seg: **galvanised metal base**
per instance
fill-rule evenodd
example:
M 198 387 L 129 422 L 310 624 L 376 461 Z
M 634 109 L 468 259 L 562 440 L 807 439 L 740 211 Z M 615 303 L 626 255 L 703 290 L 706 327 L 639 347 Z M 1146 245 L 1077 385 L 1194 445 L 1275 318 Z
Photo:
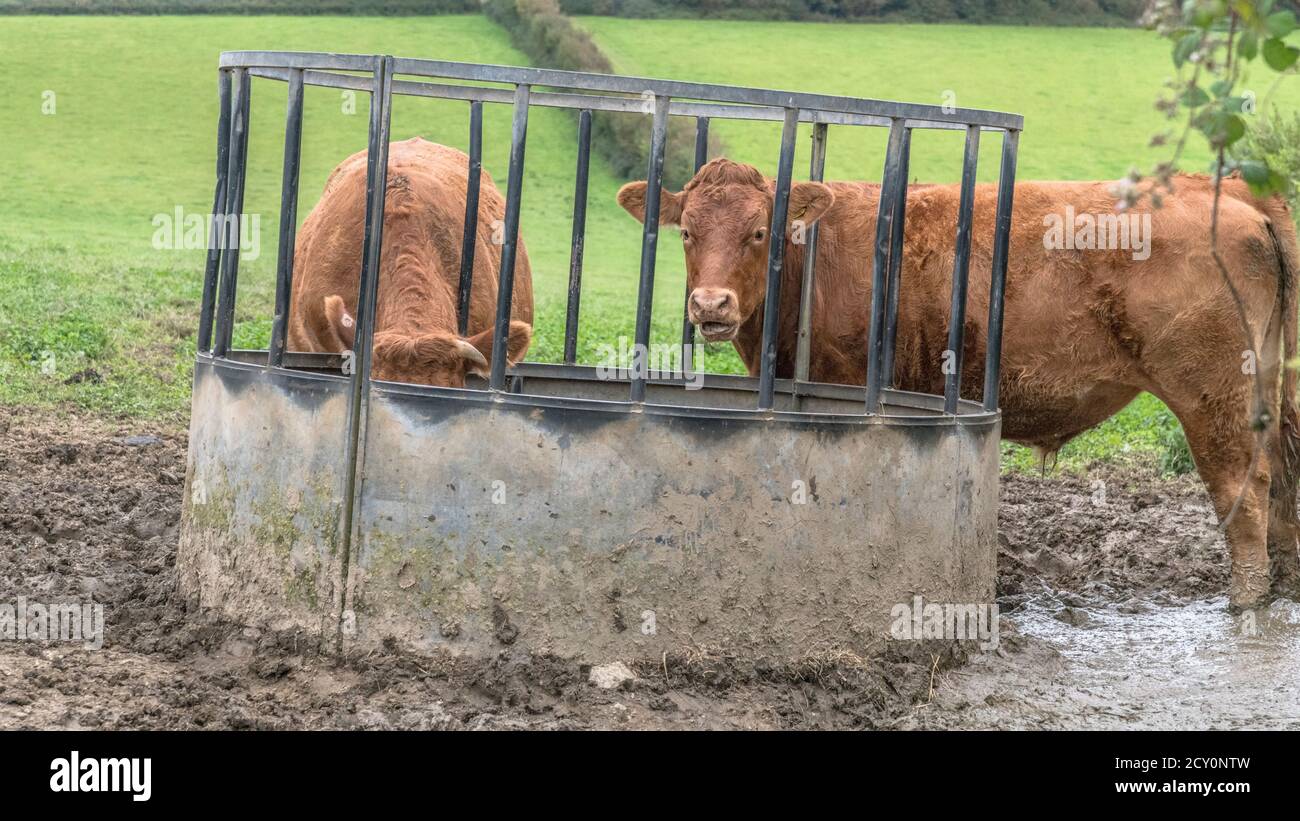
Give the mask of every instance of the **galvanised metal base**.
M 597 380 L 591 367 L 525 365 L 515 370 L 517 394 L 376 383 L 371 386 L 353 534 L 341 533 L 349 381 L 329 372 L 267 368 L 264 353 L 197 361 L 179 568 L 183 589 L 198 605 L 240 622 L 274 628 L 300 628 L 343 645 L 379 646 L 391 639 L 418 652 L 496 653 L 505 645 L 597 663 L 712 650 L 745 659 L 794 662 L 848 652 L 867 657 L 887 642 L 891 608 L 921 595 L 930 602 L 990 603 L 994 596 L 999 423 L 996 413 L 941 414 L 942 398 L 887 391 L 885 415 L 863 415 L 861 388 L 799 384 L 798 411 L 788 383 L 779 383 L 776 412 L 752 411 L 754 379 L 709 376 L 702 391 L 685 391 L 679 383 L 651 383 L 645 406 L 627 403 L 627 382 Z

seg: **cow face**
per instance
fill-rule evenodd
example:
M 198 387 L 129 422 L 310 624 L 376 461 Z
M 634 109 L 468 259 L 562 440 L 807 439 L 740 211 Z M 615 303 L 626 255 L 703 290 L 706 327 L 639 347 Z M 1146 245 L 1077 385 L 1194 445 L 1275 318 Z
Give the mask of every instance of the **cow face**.
M 372 379 L 446 387 L 464 387 L 466 374 L 472 373 L 488 378 L 493 346 L 492 333 L 490 329 L 473 336 L 463 337 L 447 332 L 417 333 L 389 330 L 376 331 L 373 348 Z M 342 350 L 352 350 L 355 337 L 355 320 L 345 308 L 341 296 L 326 297 L 326 316 Z M 531 326 L 521 321 L 511 321 L 507 341 L 507 361 L 512 367 L 522 359 L 531 341 Z
M 661 190 L 659 223 L 680 226 L 685 257 L 689 292 L 688 317 L 708 342 L 734 340 L 742 324 L 753 315 L 764 299 L 774 185 L 752 167 L 718 158 L 703 166 L 679 194 Z M 787 241 L 793 224 L 806 228 L 822 216 L 835 200 L 830 189 L 821 183 L 803 182 L 791 186 L 788 210 Z M 625 184 L 618 194 L 619 205 L 644 223 L 646 181 Z

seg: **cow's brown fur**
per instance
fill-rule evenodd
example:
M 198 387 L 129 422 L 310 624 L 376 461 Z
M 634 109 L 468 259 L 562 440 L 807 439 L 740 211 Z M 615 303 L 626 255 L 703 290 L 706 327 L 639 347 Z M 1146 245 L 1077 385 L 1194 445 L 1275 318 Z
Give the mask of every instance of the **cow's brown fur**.
M 1281 366 L 1295 352 L 1297 254 L 1295 229 L 1286 206 L 1279 198 L 1256 199 L 1240 179 L 1225 180 L 1219 218 L 1219 247 L 1260 347 L 1257 368 L 1271 417 L 1270 454 L 1253 465 L 1253 378 L 1243 371 L 1245 341 L 1235 304 L 1210 253 L 1213 181 L 1199 175 L 1176 178 L 1176 193 L 1151 215 L 1151 257 L 1137 262 L 1129 250 L 1048 250 L 1044 242 L 1048 214 L 1113 214 L 1116 202 L 1109 183 L 1035 182 L 1017 184 L 1006 287 L 1002 376 L 999 388 L 1004 437 L 1050 452 L 1116 413 L 1144 390 L 1164 400 L 1183 425 L 1197 468 L 1222 519 L 1246 484 L 1245 498 L 1226 531 L 1233 560 L 1232 605 L 1256 607 L 1270 594 L 1269 549 L 1273 554 L 1274 589 L 1296 589 L 1297 424 L 1294 371 Z M 708 298 L 691 302 L 692 320 L 732 341 L 752 374 L 758 370 L 767 242 L 755 233 L 770 222 L 773 183 L 751 168 L 719 158 L 704 166 L 682 192 L 662 194 L 661 221 L 683 226 L 689 286 Z M 820 220 L 814 295 L 811 379 L 863 385 L 878 186 L 867 182 L 798 183 L 791 193 L 791 219 Z M 895 384 L 902 389 L 942 393 L 959 187 L 936 185 L 909 188 L 899 310 Z M 975 203 L 961 394 L 981 397 L 997 187 L 979 185 Z M 783 273 L 777 376 L 792 376 L 804 246 L 788 241 Z M 624 185 L 618 201 L 638 219 L 643 218 L 645 182 Z
M 388 176 L 373 353 L 373 375 L 375 379 L 458 387 L 464 385 L 466 372 L 484 373 L 491 356 L 501 246 L 490 241 L 493 223 L 504 218 L 504 201 L 486 171 L 481 176 L 477 239 L 467 339 L 457 336 L 457 299 L 469 158 L 458 150 L 415 138 L 390 145 Z M 304 222 L 297 239 L 288 338 L 290 350 L 342 352 L 352 349 L 365 222 L 366 154 L 364 150 L 347 159 L 332 172 L 319 202 Z M 530 342 L 533 313 L 531 275 L 527 253 L 520 238 L 516 263 L 507 358 L 513 364 L 522 358 Z

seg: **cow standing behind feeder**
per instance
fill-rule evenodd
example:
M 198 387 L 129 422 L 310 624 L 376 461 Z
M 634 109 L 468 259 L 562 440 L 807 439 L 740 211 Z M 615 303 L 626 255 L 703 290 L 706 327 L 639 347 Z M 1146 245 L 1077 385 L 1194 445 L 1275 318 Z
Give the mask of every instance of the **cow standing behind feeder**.
M 1111 182 L 1017 183 L 1006 280 L 1001 379 L 993 396 L 1003 413 L 1003 437 L 1050 452 L 1115 414 L 1144 390 L 1163 400 L 1182 423 L 1197 467 L 1222 520 L 1248 485 L 1226 531 L 1232 557 L 1231 603 L 1236 608 L 1258 607 L 1274 592 L 1295 595 L 1300 588 L 1295 501 L 1300 474 L 1295 372 L 1282 366 L 1295 357 L 1297 250 L 1292 216 L 1281 198 L 1256 199 L 1240 179 L 1225 179 L 1219 217 L 1219 250 L 1242 301 L 1254 343 L 1244 339 L 1236 305 L 1210 252 L 1213 181 L 1203 176 L 1182 176 L 1160 210 L 1138 205 L 1135 222 L 1097 221 L 1116 210 Z M 983 391 L 987 308 L 994 247 L 995 185 L 974 185 L 969 298 L 962 344 L 952 350 L 954 243 L 962 186 L 913 185 L 906 197 L 896 335 L 884 343 L 891 352 L 882 379 L 899 389 L 929 393 L 957 390 L 973 396 Z M 749 166 L 718 158 L 703 166 L 682 192 L 660 192 L 660 222 L 680 226 L 686 261 L 689 318 L 709 341 L 732 341 L 752 376 L 760 371 L 767 251 L 774 183 Z M 869 375 L 868 345 L 880 185 L 862 182 L 803 182 L 791 187 L 789 220 L 817 226 L 809 379 L 862 385 Z M 806 246 L 787 241 L 782 276 L 777 377 L 794 377 Z M 1261 382 L 1270 428 L 1271 458 L 1252 460 L 1256 372 Z M 645 181 L 624 185 L 617 199 L 637 220 L 644 220 Z M 1077 215 L 1093 216 L 1093 241 L 1063 242 L 1078 231 Z M 1110 226 L 1098 244 L 1096 225 Z

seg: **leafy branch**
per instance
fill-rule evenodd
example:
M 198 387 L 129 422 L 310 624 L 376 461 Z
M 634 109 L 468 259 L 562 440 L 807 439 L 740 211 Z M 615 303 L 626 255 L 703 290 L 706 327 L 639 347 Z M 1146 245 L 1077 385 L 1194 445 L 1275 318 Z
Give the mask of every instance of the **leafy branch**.
M 1211 256 L 1233 301 L 1248 350 L 1259 351 L 1245 307 L 1219 250 L 1219 218 L 1223 179 L 1236 174 L 1246 181 L 1256 196 L 1290 193 L 1294 183 L 1282 169 L 1271 166 L 1268 158 L 1240 149 L 1249 129 L 1245 117 L 1254 113 L 1259 104 L 1252 93 L 1242 91 L 1243 79 L 1252 64 L 1261 63 L 1281 78 L 1296 73 L 1300 50 L 1285 41 L 1298 27 L 1296 12 L 1271 0 L 1154 0 L 1144 17 L 1144 23 L 1172 43 L 1172 61 L 1178 73 L 1156 105 L 1168 118 L 1182 123 L 1171 159 L 1158 164 L 1148 178 L 1134 170 L 1119 186 L 1120 208 L 1130 208 L 1146 195 L 1157 208 L 1174 187 L 1174 176 L 1190 137 L 1200 135 L 1214 156 L 1209 170 L 1215 183 L 1210 232 Z M 1240 492 L 1219 527 L 1224 532 L 1242 504 L 1264 446 L 1271 416 L 1258 375 L 1252 372 L 1254 403 L 1251 426 L 1256 434 L 1255 449 Z M 1166 145 L 1169 133 L 1155 136 L 1152 145 Z

